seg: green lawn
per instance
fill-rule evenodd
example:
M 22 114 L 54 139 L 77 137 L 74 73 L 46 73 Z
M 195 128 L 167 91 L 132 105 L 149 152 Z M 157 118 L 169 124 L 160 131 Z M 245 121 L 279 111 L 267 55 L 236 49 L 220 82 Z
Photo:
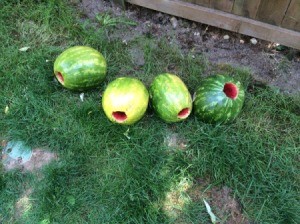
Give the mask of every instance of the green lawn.
M 126 20 L 116 20 L 97 26 L 88 21 L 81 24 L 79 10 L 61 0 L 28 0 L 20 1 L 1 0 L 0 8 L 0 140 L 22 140 L 33 148 L 42 147 L 57 153 L 59 160 L 34 173 L 17 170 L 6 172 L 1 167 L 0 174 L 0 223 L 188 223 L 211 223 L 202 198 L 191 196 L 191 189 L 200 189 L 198 179 L 206 180 L 202 190 L 208 192 L 214 188 L 229 187 L 232 191 L 232 196 L 241 204 L 244 216 L 253 223 L 287 224 L 300 222 L 300 96 L 285 96 L 275 89 L 254 84 L 249 71 L 228 66 L 213 67 L 202 55 L 183 55 L 177 47 L 162 39 L 158 40 L 148 35 L 139 37 L 125 44 L 120 39 L 108 37 L 119 25 L 124 29 L 135 24 Z M 107 83 L 120 76 L 131 76 L 139 78 L 148 88 L 155 75 L 165 72 L 171 64 L 193 94 L 208 69 L 231 74 L 243 82 L 247 90 L 245 104 L 238 120 L 226 125 L 212 125 L 201 122 L 193 115 L 181 123 L 167 124 L 160 120 L 149 107 L 143 120 L 130 127 L 113 124 L 106 118 L 101 107 L 101 95 Z M 84 102 L 80 100 L 79 93 L 66 90 L 55 81 L 53 73 L 53 62 L 62 51 L 73 45 L 86 45 L 100 50 L 107 60 L 108 66 L 107 80 L 99 88 L 85 92 Z M 144 51 L 145 65 L 138 67 L 134 65 L 128 51 L 136 46 Z M 19 214 L 16 204 L 27 189 L 31 189 L 26 211 Z M 167 138 L 176 135 L 183 145 L 168 146 Z M 167 196 L 179 194 L 180 202 L 174 203 Z M 213 205 L 213 199 L 207 194 L 206 200 Z M 19 51 L 23 47 L 31 47 L 26 51 Z M 212 211 L 218 214 L 217 208 L 212 206 Z M 226 217 L 218 217 L 223 219 L 222 223 L 226 223 Z M 8 106 L 8 113 L 3 112 Z

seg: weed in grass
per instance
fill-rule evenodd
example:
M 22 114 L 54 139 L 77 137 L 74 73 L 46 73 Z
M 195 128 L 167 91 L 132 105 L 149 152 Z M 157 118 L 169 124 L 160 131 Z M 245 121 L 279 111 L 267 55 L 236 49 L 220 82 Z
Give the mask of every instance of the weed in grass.
M 102 26 L 105 28 L 108 27 L 114 27 L 118 25 L 122 25 L 133 26 L 137 25 L 136 22 L 127 19 L 120 17 L 122 18 L 116 18 L 112 16 L 108 13 L 104 13 L 96 15 L 96 19 L 100 24 Z

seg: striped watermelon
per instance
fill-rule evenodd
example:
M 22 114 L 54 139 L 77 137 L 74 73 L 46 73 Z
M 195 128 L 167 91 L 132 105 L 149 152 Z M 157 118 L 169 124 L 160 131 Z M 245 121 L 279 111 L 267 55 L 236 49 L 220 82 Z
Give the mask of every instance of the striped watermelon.
M 146 111 L 148 104 L 149 98 L 149 94 L 146 88 L 142 82 L 135 78 L 129 77 L 120 77 L 109 83 L 105 90 L 103 94 L 102 101 L 102 106 L 105 113 L 109 120 L 116 123 L 127 125 L 134 124 L 142 118 Z
M 214 75 L 203 80 L 201 86 L 197 90 L 195 95 L 194 106 L 195 115 L 204 121 L 212 123 L 224 123 L 229 122 L 233 120 L 237 117 L 241 110 L 244 102 L 245 94 L 242 84 L 238 81 L 235 81 L 232 77 L 224 75 Z
M 73 90 L 82 90 L 98 86 L 104 79 L 106 75 L 107 67 L 106 61 L 102 54 L 96 50 L 90 47 L 84 46 L 75 46 L 66 50 L 59 55 L 56 59 L 54 63 L 54 73 L 58 81 L 66 88 Z
M 167 122 L 177 122 L 186 119 L 190 114 L 192 110 L 192 99 L 190 94 L 186 86 L 182 80 L 178 76 L 167 73 L 156 76 L 151 85 L 149 90 L 151 102 L 154 109 L 158 116 L 162 119 Z

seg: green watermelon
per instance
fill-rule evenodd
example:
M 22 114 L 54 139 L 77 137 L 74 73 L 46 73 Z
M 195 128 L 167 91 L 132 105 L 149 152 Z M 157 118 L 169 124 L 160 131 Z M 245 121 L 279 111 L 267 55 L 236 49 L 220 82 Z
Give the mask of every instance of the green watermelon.
M 102 106 L 105 113 L 109 120 L 113 122 L 126 125 L 130 125 L 135 123 L 141 119 L 144 115 L 146 111 L 148 105 L 149 99 L 149 95 L 148 91 L 142 82 L 135 78 L 129 77 L 120 77 L 109 83 L 104 92 L 102 98 Z
M 156 76 L 150 86 L 149 92 L 152 105 L 154 110 L 160 118 L 169 123 L 173 122 L 177 122 L 186 119 L 190 114 L 192 110 L 192 99 L 187 87 L 181 79 L 177 76 L 173 74 L 165 73 Z
M 106 75 L 107 69 L 107 64 L 105 59 L 101 53 L 94 49 L 90 47 L 84 46 L 76 46 L 69 48 L 60 54 L 56 59 L 54 63 L 54 73 L 58 81 L 66 88 L 72 90 L 83 90 L 98 86 L 104 79 Z
M 241 110 L 244 102 L 245 94 L 242 84 L 231 77 L 226 75 L 214 75 L 203 80 L 200 86 L 195 93 L 194 108 L 195 115 L 201 119 L 206 122 L 215 123 L 224 123 L 232 121 L 237 117 Z

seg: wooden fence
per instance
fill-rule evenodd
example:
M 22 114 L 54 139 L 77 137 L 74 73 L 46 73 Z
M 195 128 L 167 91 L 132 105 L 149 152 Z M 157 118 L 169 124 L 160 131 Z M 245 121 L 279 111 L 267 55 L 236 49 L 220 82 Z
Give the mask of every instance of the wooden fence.
M 126 0 L 126 2 L 166 13 L 213 26 L 266 40 L 279 43 L 293 48 L 300 49 L 300 0 Z

